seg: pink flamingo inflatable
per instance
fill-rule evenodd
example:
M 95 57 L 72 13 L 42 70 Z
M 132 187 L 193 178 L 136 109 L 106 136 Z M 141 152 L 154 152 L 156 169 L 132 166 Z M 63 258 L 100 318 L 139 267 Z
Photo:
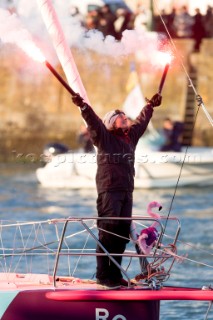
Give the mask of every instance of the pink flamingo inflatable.
M 145 254 L 150 254 L 150 253 L 152 249 L 155 245 L 159 236 L 156 226 L 159 223 L 156 221 L 154 221 L 151 226 L 142 230 L 138 238 L 138 245 L 141 251 Z M 151 217 L 155 219 L 160 220 L 161 216 L 157 213 L 152 212 L 153 207 L 154 208 L 158 208 L 159 212 L 162 208 L 161 204 L 155 201 L 152 202 L 148 204 L 147 212 L 149 215 Z

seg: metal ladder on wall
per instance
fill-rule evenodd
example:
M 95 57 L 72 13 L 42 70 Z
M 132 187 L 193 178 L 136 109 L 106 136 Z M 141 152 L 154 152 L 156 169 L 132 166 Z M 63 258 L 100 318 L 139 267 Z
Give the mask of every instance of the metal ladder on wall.
M 193 132 L 195 113 L 196 109 L 195 108 L 195 97 L 194 92 L 191 86 L 189 85 L 187 90 L 186 99 L 185 109 L 184 120 L 184 128 L 182 136 L 182 145 L 185 146 L 191 146 L 192 144 L 193 136 Z M 197 70 L 191 64 L 189 67 L 189 75 L 192 80 L 194 87 L 197 88 Z

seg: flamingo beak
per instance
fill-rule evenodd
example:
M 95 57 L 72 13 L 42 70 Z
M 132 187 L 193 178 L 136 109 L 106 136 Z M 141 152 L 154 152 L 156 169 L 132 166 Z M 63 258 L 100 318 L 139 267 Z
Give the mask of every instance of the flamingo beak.
M 161 205 L 159 208 L 159 212 L 162 208 L 162 207 Z

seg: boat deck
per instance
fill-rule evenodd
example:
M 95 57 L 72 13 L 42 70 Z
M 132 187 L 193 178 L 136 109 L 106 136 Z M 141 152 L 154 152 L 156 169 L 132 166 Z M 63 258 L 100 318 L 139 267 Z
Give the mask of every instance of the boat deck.
M 154 300 L 204 300 L 213 301 L 213 290 L 210 288 L 200 288 L 172 287 L 167 286 L 154 289 L 139 283 L 129 287 L 122 287 L 115 289 L 110 289 L 98 284 L 93 280 L 82 279 L 71 277 L 61 277 L 56 280 L 56 287 L 54 286 L 53 277 L 46 274 L 20 274 L 12 273 L 10 274 L 0 273 L 0 291 L 16 291 L 20 292 L 25 291 L 38 291 L 43 290 L 48 292 L 46 295 L 48 299 L 68 301 L 73 300 L 88 300 L 92 299 L 97 300 Z

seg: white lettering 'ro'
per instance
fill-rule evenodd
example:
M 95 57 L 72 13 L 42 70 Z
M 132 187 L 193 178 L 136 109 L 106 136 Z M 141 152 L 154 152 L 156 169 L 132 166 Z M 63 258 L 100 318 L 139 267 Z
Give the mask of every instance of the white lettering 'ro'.
M 109 315 L 109 311 L 106 309 L 100 308 L 96 308 L 95 312 L 96 316 L 95 320 L 104 320 L 108 319 Z M 115 316 L 111 319 L 114 320 L 127 320 L 126 317 L 122 316 L 124 315 L 119 315 L 119 314 Z

